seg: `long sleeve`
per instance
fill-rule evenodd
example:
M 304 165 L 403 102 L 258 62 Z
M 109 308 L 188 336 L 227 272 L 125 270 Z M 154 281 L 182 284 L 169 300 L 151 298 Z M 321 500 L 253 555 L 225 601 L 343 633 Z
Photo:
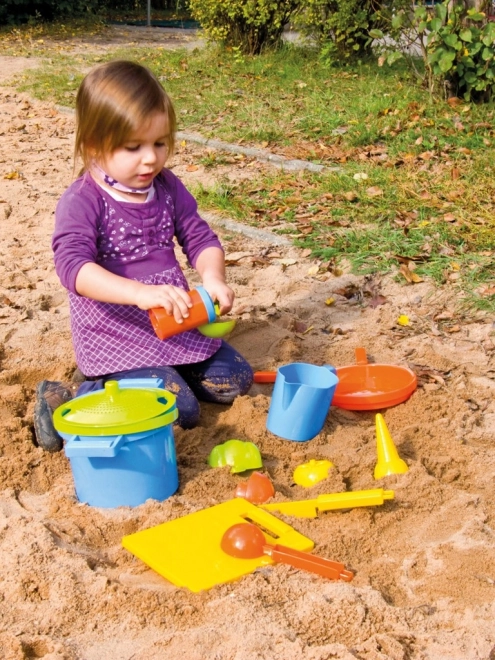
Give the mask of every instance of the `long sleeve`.
M 83 179 L 78 181 L 69 188 L 60 199 L 55 212 L 55 228 L 52 240 L 52 246 L 56 271 L 63 286 L 72 292 L 76 293 L 75 284 L 78 272 L 85 263 L 97 261 L 98 219 L 101 213 L 98 201 L 95 197 L 82 195 L 78 193 L 79 186 L 83 187 L 85 184 Z

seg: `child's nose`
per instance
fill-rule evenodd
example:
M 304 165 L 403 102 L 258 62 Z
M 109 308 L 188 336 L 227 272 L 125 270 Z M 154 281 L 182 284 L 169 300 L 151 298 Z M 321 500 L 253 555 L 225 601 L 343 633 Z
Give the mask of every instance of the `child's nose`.
M 150 147 L 144 151 L 143 158 L 143 162 L 147 164 L 152 164 L 156 162 L 157 158 L 156 152 L 154 148 Z

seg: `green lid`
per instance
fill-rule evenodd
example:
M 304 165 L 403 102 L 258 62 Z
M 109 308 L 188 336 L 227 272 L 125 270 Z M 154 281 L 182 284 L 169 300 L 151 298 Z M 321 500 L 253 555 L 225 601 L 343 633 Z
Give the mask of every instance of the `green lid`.
M 107 381 L 103 389 L 75 398 L 54 410 L 53 419 L 55 428 L 59 433 L 72 435 L 95 436 L 119 435 L 144 432 L 165 426 L 176 420 L 178 416 L 175 395 L 161 388 L 139 388 L 119 387 L 118 381 Z

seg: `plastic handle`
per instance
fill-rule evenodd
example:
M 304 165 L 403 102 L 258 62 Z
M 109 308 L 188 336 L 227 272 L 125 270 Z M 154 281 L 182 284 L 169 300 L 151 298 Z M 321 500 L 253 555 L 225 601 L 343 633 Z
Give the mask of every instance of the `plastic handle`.
M 354 576 L 352 572 L 345 570 L 343 563 L 330 560 L 280 545 L 264 545 L 263 550 L 264 554 L 269 555 L 276 563 L 284 563 L 296 568 L 312 572 L 333 580 L 341 579 L 345 581 L 351 581 Z
M 274 383 L 276 379 L 276 371 L 256 371 L 253 378 L 255 383 Z
M 356 364 L 359 365 L 367 365 L 368 363 L 367 355 L 366 353 L 366 349 L 361 347 L 359 347 L 355 349 L 355 354 Z
M 136 388 L 137 389 L 143 388 L 145 389 L 149 388 L 164 389 L 164 383 L 162 378 L 149 378 L 132 378 L 122 379 L 118 381 L 119 385 L 119 388 L 132 389 Z
M 394 499 L 394 490 L 372 489 L 369 490 L 357 491 L 320 495 L 316 500 L 316 506 L 318 510 L 322 512 L 336 509 L 375 506 L 383 505 L 384 501 Z
M 126 435 L 120 435 L 107 440 L 98 438 L 93 440 L 88 438 L 82 439 L 78 436 L 73 436 L 65 445 L 64 450 L 67 457 L 115 457 L 121 446 L 126 440 Z

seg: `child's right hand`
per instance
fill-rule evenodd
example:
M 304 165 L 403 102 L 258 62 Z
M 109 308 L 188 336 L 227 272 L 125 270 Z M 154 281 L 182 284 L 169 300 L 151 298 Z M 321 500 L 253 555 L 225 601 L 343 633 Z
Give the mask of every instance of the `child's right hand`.
M 165 285 L 144 285 L 139 290 L 136 301 L 136 305 L 141 309 L 148 310 L 152 308 L 161 307 L 179 323 L 189 316 L 189 310 L 192 306 L 192 302 L 187 292 L 179 287 L 163 284 Z

